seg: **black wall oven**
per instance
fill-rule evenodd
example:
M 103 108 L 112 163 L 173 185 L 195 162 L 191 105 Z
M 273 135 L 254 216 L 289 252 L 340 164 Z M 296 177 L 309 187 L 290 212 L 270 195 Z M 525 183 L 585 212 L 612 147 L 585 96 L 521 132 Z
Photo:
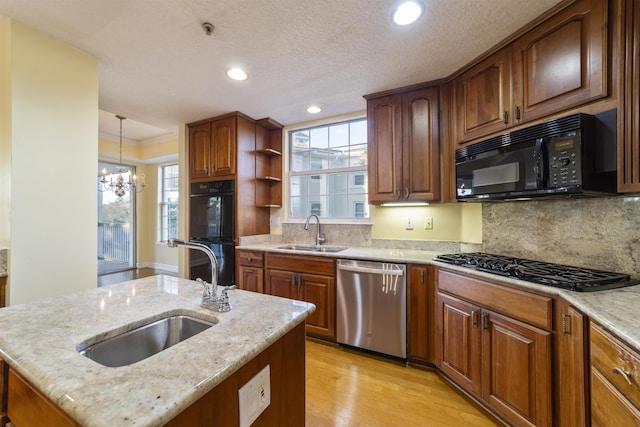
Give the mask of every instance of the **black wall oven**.
M 235 240 L 234 220 L 235 216 L 234 208 L 235 204 L 234 196 L 235 188 L 235 181 L 230 180 L 199 183 L 191 184 L 190 213 L 190 241 L 204 244 L 212 249 L 216 256 L 219 268 L 218 285 L 228 285 L 234 282 L 235 266 L 234 260 Z M 202 278 L 207 281 L 211 281 L 211 268 L 209 259 L 202 251 L 190 250 L 190 279 Z
M 504 200 L 522 198 L 560 196 L 586 196 L 616 193 L 616 160 L 615 109 L 598 116 L 576 114 L 519 130 L 460 148 L 456 152 L 456 199 L 461 201 Z

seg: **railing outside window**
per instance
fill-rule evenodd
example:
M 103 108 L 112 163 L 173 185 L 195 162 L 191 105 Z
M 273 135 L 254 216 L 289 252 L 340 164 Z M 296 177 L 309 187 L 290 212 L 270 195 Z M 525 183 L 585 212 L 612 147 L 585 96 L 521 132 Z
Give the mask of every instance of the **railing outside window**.
M 126 223 L 98 223 L 98 234 L 103 237 L 98 241 L 103 243 L 99 248 L 98 259 L 116 262 L 129 263 L 130 259 L 130 224 Z

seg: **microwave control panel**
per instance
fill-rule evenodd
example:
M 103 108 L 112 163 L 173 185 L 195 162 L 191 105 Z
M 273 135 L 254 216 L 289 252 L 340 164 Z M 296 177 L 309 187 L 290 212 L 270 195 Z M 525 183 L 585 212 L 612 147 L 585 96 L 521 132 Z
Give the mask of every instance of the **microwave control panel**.
M 579 132 L 574 132 L 560 137 L 551 137 L 547 145 L 549 164 L 549 179 L 548 186 L 553 188 L 557 187 L 578 186 L 582 186 L 581 161 L 581 145 Z

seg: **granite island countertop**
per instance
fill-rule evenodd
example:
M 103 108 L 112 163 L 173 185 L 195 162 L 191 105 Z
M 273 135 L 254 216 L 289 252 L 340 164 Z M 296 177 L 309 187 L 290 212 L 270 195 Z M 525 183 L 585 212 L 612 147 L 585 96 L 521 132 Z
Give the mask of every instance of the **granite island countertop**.
M 304 320 L 315 308 L 312 304 L 239 290 L 228 292 L 233 309 L 226 313 L 216 313 L 200 307 L 202 291 L 200 285 L 193 281 L 160 275 L 131 281 L 33 303 L 0 308 L 0 357 L 20 374 L 83 426 L 147 426 L 164 424 L 201 397 Z M 117 368 L 105 367 L 77 353 L 76 345 L 100 334 L 115 335 L 124 331 L 126 325 L 138 326 L 172 314 L 185 314 L 215 322 L 214 326 L 187 340 L 135 364 Z
M 428 251 L 413 249 L 391 248 L 349 247 L 339 252 L 318 252 L 296 251 L 281 248 L 291 244 L 283 243 L 260 243 L 240 245 L 236 249 L 245 250 L 251 250 L 310 256 L 321 256 L 334 258 L 357 259 L 386 262 L 431 264 L 435 266 L 458 271 L 498 283 L 503 283 L 520 289 L 560 296 L 593 320 L 628 343 L 632 347 L 640 353 L 640 314 L 640 285 L 612 290 L 591 292 L 573 292 L 536 284 L 516 279 L 455 266 L 434 260 L 436 256 L 445 252 Z

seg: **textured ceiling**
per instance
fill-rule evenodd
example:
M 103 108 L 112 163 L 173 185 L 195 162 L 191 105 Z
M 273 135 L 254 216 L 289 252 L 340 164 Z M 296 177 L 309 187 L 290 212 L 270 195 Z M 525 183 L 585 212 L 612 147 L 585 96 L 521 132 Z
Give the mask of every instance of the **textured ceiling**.
M 96 56 L 99 62 L 100 133 L 117 135 L 119 123 L 114 114 L 126 115 L 129 120 L 123 125 L 125 137 L 142 140 L 175 132 L 178 125 L 237 110 L 255 118 L 270 117 L 286 125 L 365 109 L 364 94 L 446 77 L 556 4 L 560 0 L 424 0 L 425 14 L 415 23 L 406 27 L 396 27 L 389 21 L 395 0 L 33 0 L 0 0 L 0 13 Z M 231 81 L 223 73 L 232 66 L 242 66 L 250 78 L 244 82 Z M 322 114 L 312 116 L 304 111 L 310 103 L 323 107 Z M 208 37 L 200 26 L 205 20 L 214 24 L 214 33 Z

